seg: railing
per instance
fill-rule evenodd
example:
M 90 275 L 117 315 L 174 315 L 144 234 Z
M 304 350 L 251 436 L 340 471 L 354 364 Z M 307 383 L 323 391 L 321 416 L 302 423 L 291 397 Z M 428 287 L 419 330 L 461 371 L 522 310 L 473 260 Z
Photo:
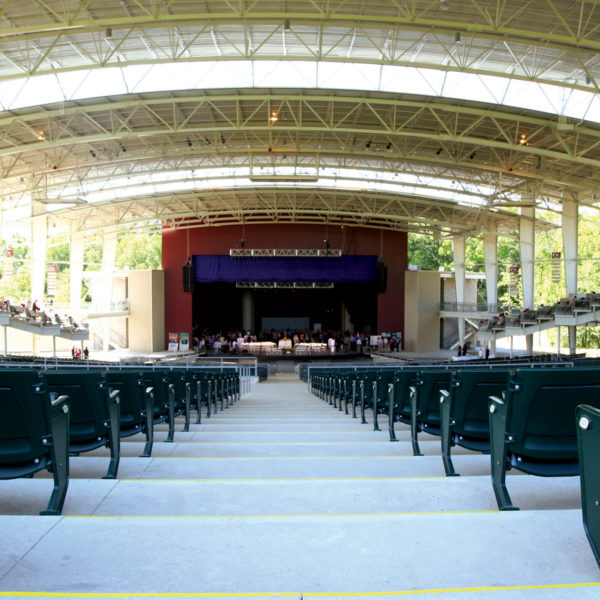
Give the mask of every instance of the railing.
M 440 311 L 443 312 L 472 313 L 481 313 L 498 314 L 502 312 L 508 312 L 511 308 L 500 304 L 476 303 L 441 302 L 440 305 Z
M 93 313 L 98 312 L 124 312 L 129 311 L 130 307 L 128 299 L 121 299 L 119 300 L 114 300 L 110 303 L 110 307 L 106 307 L 106 306 L 102 304 L 92 303 L 87 303 L 82 305 L 82 310 Z

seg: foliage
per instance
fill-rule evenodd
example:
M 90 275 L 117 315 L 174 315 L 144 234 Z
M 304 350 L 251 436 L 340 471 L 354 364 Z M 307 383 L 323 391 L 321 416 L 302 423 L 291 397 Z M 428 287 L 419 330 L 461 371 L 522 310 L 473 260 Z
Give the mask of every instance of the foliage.
M 161 267 L 162 259 L 161 249 L 162 247 L 162 237 L 161 233 L 143 234 L 127 234 L 119 238 L 117 249 L 116 267 L 119 269 L 157 269 Z

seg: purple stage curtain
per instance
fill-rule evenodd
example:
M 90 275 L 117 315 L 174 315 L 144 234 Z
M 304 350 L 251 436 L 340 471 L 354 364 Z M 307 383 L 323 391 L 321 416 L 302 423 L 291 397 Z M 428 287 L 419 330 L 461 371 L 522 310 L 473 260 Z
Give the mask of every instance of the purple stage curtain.
M 336 258 L 242 258 L 218 255 L 193 255 L 194 282 L 202 283 L 225 282 L 231 283 L 240 282 L 325 282 L 344 283 L 348 282 L 365 283 L 375 281 L 378 256 L 344 256 Z

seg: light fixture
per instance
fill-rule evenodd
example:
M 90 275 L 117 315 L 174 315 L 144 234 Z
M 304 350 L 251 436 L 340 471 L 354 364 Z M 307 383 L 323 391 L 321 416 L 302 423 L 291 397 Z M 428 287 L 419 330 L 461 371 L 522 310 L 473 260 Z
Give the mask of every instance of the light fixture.
M 271 115 L 269 119 L 272 122 L 277 122 L 278 120 L 278 116 L 276 111 L 271 111 Z
M 527 139 L 527 135 L 524 133 L 520 135 L 519 144 L 523 146 L 530 146 L 530 144 Z
M 290 21 L 289 19 L 285 19 L 284 22 L 284 29 L 289 31 L 290 29 Z
M 37 137 L 38 141 L 44 141 L 46 140 L 46 136 L 44 131 L 40 130 L 38 130 L 37 135 L 38 133 Z
M 461 41 L 461 34 L 458 30 L 455 34 L 455 41 L 456 43 L 460 43 Z
M 109 27 L 107 27 L 105 33 L 106 38 L 108 39 L 112 38 L 112 29 Z

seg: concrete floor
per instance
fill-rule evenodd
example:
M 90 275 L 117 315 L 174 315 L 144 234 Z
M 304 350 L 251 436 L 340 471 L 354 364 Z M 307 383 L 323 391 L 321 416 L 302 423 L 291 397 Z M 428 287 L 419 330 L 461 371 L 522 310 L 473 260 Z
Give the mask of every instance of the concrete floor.
M 47 502 L 51 486 L 49 476 L 0 482 L 0 598 L 301 598 L 440 598 L 455 600 L 477 596 L 493 599 L 589 599 L 600 597 L 600 572 L 583 532 L 578 478 L 545 479 L 510 474 L 506 485 L 521 512 L 497 512 L 489 474 L 489 457 L 459 450 L 452 456 L 460 478 L 445 478 L 436 437 L 422 436 L 422 457 L 412 457 L 407 427 L 397 426 L 398 443 L 389 443 L 386 431 L 373 432 L 371 421 L 364 426 L 311 395 L 294 374 L 279 374 L 254 388 L 239 403 L 184 433 L 177 431 L 174 444 L 165 443 L 166 431 L 159 431 L 152 458 L 139 458 L 143 438 L 124 438 L 118 481 L 100 479 L 107 467 L 106 451 L 100 450 L 72 459 L 70 485 L 62 517 L 36 516 Z

